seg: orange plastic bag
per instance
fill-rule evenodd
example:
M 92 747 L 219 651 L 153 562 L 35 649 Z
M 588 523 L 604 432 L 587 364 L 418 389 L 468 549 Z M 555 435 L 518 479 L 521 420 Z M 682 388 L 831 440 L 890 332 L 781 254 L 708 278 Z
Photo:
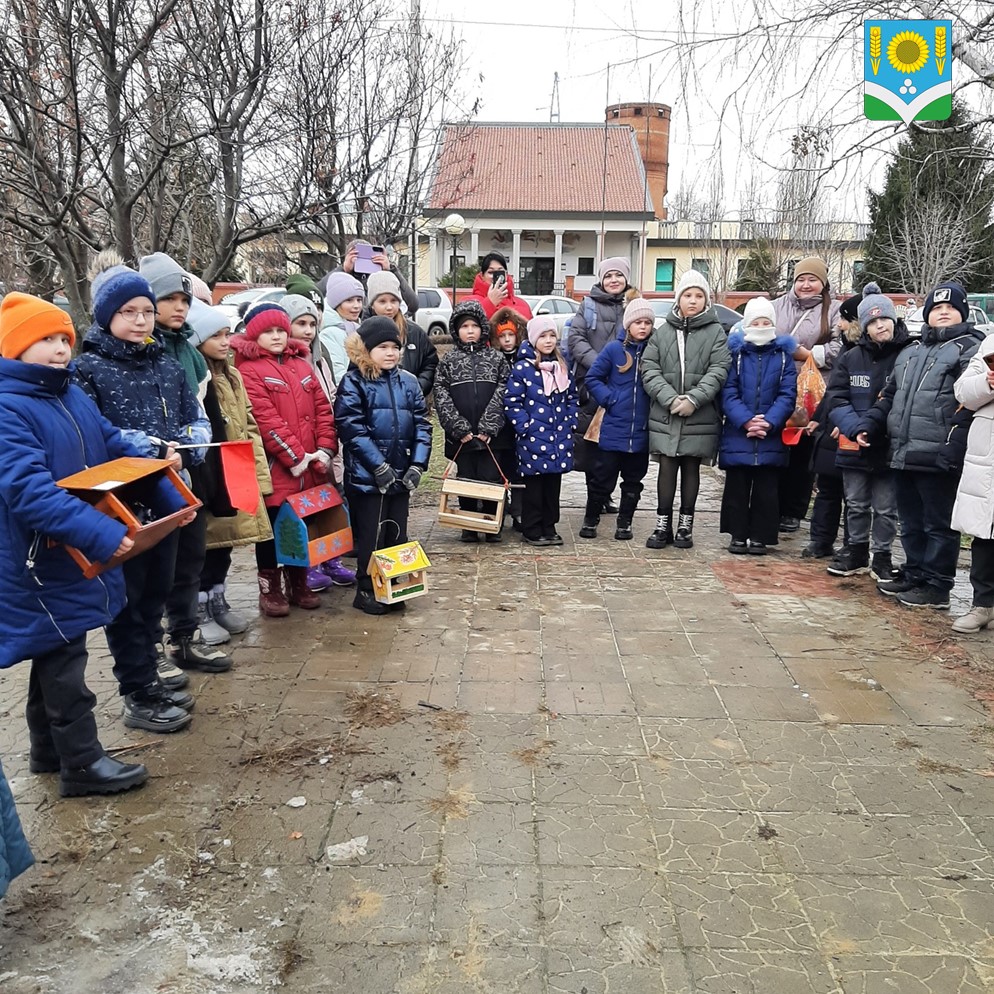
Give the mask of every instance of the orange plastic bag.
M 809 419 L 813 416 L 815 410 L 825 395 L 826 389 L 824 380 L 813 358 L 810 354 L 805 361 L 797 377 L 797 407 L 805 411 Z

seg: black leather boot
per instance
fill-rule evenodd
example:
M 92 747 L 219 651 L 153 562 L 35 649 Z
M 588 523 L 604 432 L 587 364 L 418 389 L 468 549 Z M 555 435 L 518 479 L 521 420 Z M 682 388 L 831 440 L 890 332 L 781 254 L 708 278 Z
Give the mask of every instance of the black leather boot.
M 615 534 L 615 540 L 629 540 L 633 539 L 632 521 L 638 502 L 638 495 L 622 493 Z
M 357 581 L 357 588 L 353 603 L 353 607 L 371 615 L 377 616 L 386 614 L 390 610 L 389 606 L 376 600 L 373 591 L 372 579 L 367 575 L 361 575 Z
M 646 541 L 646 547 L 652 549 L 661 549 L 668 545 L 673 543 L 674 539 L 672 528 L 672 513 L 663 514 L 657 515 L 656 527 Z
M 679 515 L 677 528 L 673 543 L 676 548 L 688 549 L 693 547 L 693 531 L 694 513 L 685 513 L 681 511 Z
M 583 538 L 596 538 L 597 534 L 597 529 L 600 519 L 601 509 L 603 502 L 601 499 L 596 499 L 588 497 L 582 526 L 579 532 L 579 536 Z
M 60 778 L 60 795 L 64 797 L 117 793 L 144 784 L 148 776 L 146 766 L 139 764 L 125 764 L 105 755 L 87 766 L 79 769 L 63 769 Z

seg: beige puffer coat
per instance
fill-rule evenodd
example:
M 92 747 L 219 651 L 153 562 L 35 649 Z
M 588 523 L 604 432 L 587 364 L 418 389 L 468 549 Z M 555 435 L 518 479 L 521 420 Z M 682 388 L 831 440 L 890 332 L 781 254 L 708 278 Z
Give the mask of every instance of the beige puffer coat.
M 951 528 L 987 540 L 994 538 L 994 391 L 987 381 L 988 367 L 981 356 L 994 353 L 994 335 L 986 337 L 953 387 L 956 399 L 965 407 L 975 412 L 969 432 L 966 455 L 952 516 Z
M 207 549 L 255 544 L 273 538 L 264 499 L 273 489 L 262 441 L 240 373 L 229 364 L 208 360 L 212 379 L 220 407 L 226 421 L 226 441 L 252 440 L 255 457 L 256 474 L 260 490 L 260 500 L 257 512 L 253 515 L 238 511 L 234 517 L 216 517 L 207 515 Z

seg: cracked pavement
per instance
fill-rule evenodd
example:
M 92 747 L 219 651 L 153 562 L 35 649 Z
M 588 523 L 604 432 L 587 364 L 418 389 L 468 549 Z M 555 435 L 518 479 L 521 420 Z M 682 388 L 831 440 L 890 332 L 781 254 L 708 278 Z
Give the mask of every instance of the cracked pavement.
M 912 613 L 876 594 L 868 577 L 837 581 L 799 556 L 804 530 L 766 559 L 729 556 L 716 530 L 720 484 L 708 472 L 698 512 L 694 550 L 648 551 L 652 501 L 644 497 L 632 543 L 615 542 L 610 516 L 594 541 L 578 540 L 583 479 L 572 475 L 564 487 L 563 547 L 536 551 L 507 531 L 503 545 L 467 546 L 437 524 L 427 498 L 411 519 L 432 560 L 429 593 L 402 612 L 372 619 L 351 609 L 351 591 L 323 593 L 321 610 L 260 622 L 232 643 L 236 669 L 220 676 L 191 675 L 197 706 L 189 731 L 163 738 L 124 729 L 103 637 L 93 636 L 90 673 L 104 745 L 147 763 L 153 776 L 144 790 L 110 799 L 59 800 L 54 778 L 29 774 L 24 716 L 28 667 L 3 672 L 0 752 L 39 864 L 14 883 L 0 912 L 0 988 L 5 993 L 235 994 L 264 991 L 465 994 L 990 994 L 994 989 L 994 739 L 991 636 L 953 640 L 947 615 Z M 230 599 L 255 613 L 252 552 L 237 550 Z M 961 575 L 953 609 L 967 607 L 970 587 Z

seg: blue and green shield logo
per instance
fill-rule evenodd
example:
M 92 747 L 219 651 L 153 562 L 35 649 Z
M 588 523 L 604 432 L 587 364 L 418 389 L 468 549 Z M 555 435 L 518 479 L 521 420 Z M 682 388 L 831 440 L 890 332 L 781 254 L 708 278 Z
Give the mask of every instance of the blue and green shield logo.
M 876 20 L 864 22 L 865 57 L 864 86 L 864 113 L 869 120 L 932 121 L 948 120 L 952 112 L 952 22 L 947 20 Z

